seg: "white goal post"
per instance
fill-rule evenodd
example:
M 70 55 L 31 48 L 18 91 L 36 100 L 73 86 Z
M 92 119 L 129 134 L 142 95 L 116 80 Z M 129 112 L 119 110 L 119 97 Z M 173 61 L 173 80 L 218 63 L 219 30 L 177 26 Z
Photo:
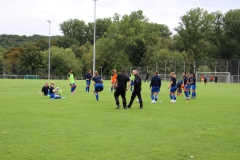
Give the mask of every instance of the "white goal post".
M 19 75 L 15 75 L 3 74 L 3 79 L 18 79 L 19 77 Z
M 197 82 L 201 82 L 201 78 L 202 76 L 206 76 L 207 77 L 207 81 L 209 82 L 211 77 L 213 77 L 213 83 L 214 81 L 214 77 L 217 76 L 218 78 L 218 82 L 222 82 L 229 83 L 231 82 L 231 73 L 229 72 L 198 72 L 197 70 L 196 75 L 196 80 Z
M 26 75 L 25 74 L 24 79 L 39 79 L 39 75 Z

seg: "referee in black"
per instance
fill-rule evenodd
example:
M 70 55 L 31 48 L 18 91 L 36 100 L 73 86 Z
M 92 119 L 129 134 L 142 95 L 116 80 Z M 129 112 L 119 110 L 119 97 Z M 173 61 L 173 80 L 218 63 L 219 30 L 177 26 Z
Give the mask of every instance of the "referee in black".
M 126 91 L 129 89 L 130 85 L 130 79 L 125 73 L 125 69 L 122 69 L 120 74 L 117 75 L 117 79 L 114 85 L 115 87 L 114 97 L 116 102 L 117 107 L 115 108 L 118 109 L 120 108 L 119 97 L 121 95 L 123 103 L 124 110 L 125 109 L 127 108 L 126 95 Z M 127 88 L 127 84 L 128 82 L 128 86 Z
M 138 75 L 138 71 L 137 70 L 133 70 L 132 73 L 135 77 L 134 82 L 134 90 L 133 90 L 130 102 L 128 105 L 128 108 L 131 108 L 132 103 L 133 103 L 136 96 L 137 96 L 140 104 L 140 109 L 143 109 L 143 104 L 141 94 L 141 83 L 142 85 L 141 79 Z

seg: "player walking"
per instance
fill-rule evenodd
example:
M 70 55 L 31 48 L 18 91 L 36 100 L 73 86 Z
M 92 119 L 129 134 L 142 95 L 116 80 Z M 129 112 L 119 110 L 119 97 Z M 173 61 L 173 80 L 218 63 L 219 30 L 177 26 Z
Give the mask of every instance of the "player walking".
M 174 72 L 172 72 L 170 73 L 171 79 L 170 80 L 170 84 L 168 88 L 169 89 L 170 87 L 170 93 L 169 93 L 171 101 L 169 102 L 176 102 L 176 94 L 175 94 L 177 89 L 176 80 L 176 76 Z
M 69 69 L 68 77 L 68 81 L 70 85 L 71 89 L 71 94 L 74 94 L 74 92 L 76 88 L 75 77 L 74 79 L 73 70 L 71 69 Z
M 92 78 L 91 71 L 92 70 L 88 69 L 86 75 L 85 73 L 86 85 L 86 93 L 89 93 L 90 89 L 91 79 Z
M 111 92 L 113 92 L 114 86 L 114 85 L 116 82 L 117 77 L 117 73 L 116 69 L 114 69 L 112 70 L 111 81 Z
M 115 89 L 114 96 L 116 103 L 117 107 L 115 108 L 118 109 L 120 108 L 119 97 L 121 95 L 123 103 L 124 110 L 125 109 L 127 108 L 126 95 L 126 91 L 129 89 L 130 85 L 130 79 L 125 73 L 125 69 L 122 69 L 120 74 L 118 74 L 117 79 L 115 85 L 114 83 Z M 127 88 L 127 84 L 128 82 L 128 86 Z
M 160 91 L 161 85 L 161 79 L 158 75 L 158 71 L 155 71 L 155 76 L 152 77 L 150 85 L 151 92 L 151 96 L 152 102 L 150 103 L 156 103 L 158 99 L 158 95 Z
M 141 84 L 141 79 L 138 75 L 138 71 L 137 70 L 133 70 L 132 72 L 132 76 L 133 75 L 135 76 L 134 81 L 134 90 L 133 90 L 130 102 L 128 105 L 128 108 L 131 108 L 132 103 L 133 103 L 136 96 L 138 97 L 138 100 L 140 104 L 140 109 L 144 108 L 143 107 L 143 104 L 141 94 L 141 86 L 142 82 Z

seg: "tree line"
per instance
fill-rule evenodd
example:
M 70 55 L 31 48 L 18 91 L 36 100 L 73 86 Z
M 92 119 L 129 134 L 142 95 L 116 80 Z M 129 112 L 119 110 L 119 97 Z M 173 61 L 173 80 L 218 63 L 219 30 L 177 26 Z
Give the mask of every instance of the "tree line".
M 175 29 L 175 34 L 172 33 L 167 26 L 163 24 L 151 23 L 141 10 L 131 12 L 131 14 L 122 16 L 116 13 L 112 18 L 96 19 L 96 68 L 104 67 L 103 74 L 109 74 L 113 68 L 119 69 L 125 66 L 150 66 L 156 63 L 156 61 L 175 60 L 181 60 L 186 61 L 186 69 L 190 70 L 191 66 L 191 62 L 197 59 L 240 59 L 240 9 L 230 10 L 224 14 L 219 11 L 210 13 L 202 8 L 193 8 L 184 15 L 180 17 L 179 25 Z M 87 69 L 92 68 L 93 54 L 93 22 L 87 23 L 77 19 L 70 19 L 60 24 L 60 29 L 64 35 L 60 36 L 51 37 L 51 71 L 55 72 L 59 75 L 66 75 L 69 68 L 73 68 L 76 74 L 81 76 L 85 73 Z M 48 36 L 33 35 L 29 37 L 25 36 L 11 35 L 0 35 L 0 63 L 4 66 L 11 64 L 11 66 L 17 66 L 18 71 L 24 74 L 27 70 L 31 70 L 40 74 L 47 74 L 48 60 Z

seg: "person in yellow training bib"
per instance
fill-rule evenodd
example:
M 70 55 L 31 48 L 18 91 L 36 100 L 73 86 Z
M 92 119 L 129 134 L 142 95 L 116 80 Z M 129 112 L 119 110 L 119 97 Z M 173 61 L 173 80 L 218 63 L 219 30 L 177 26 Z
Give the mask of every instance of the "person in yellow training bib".
M 71 89 L 71 94 L 74 94 L 75 88 L 76 90 L 76 85 L 73 73 L 73 70 L 71 69 L 69 69 L 68 77 L 68 81 L 70 85 Z

